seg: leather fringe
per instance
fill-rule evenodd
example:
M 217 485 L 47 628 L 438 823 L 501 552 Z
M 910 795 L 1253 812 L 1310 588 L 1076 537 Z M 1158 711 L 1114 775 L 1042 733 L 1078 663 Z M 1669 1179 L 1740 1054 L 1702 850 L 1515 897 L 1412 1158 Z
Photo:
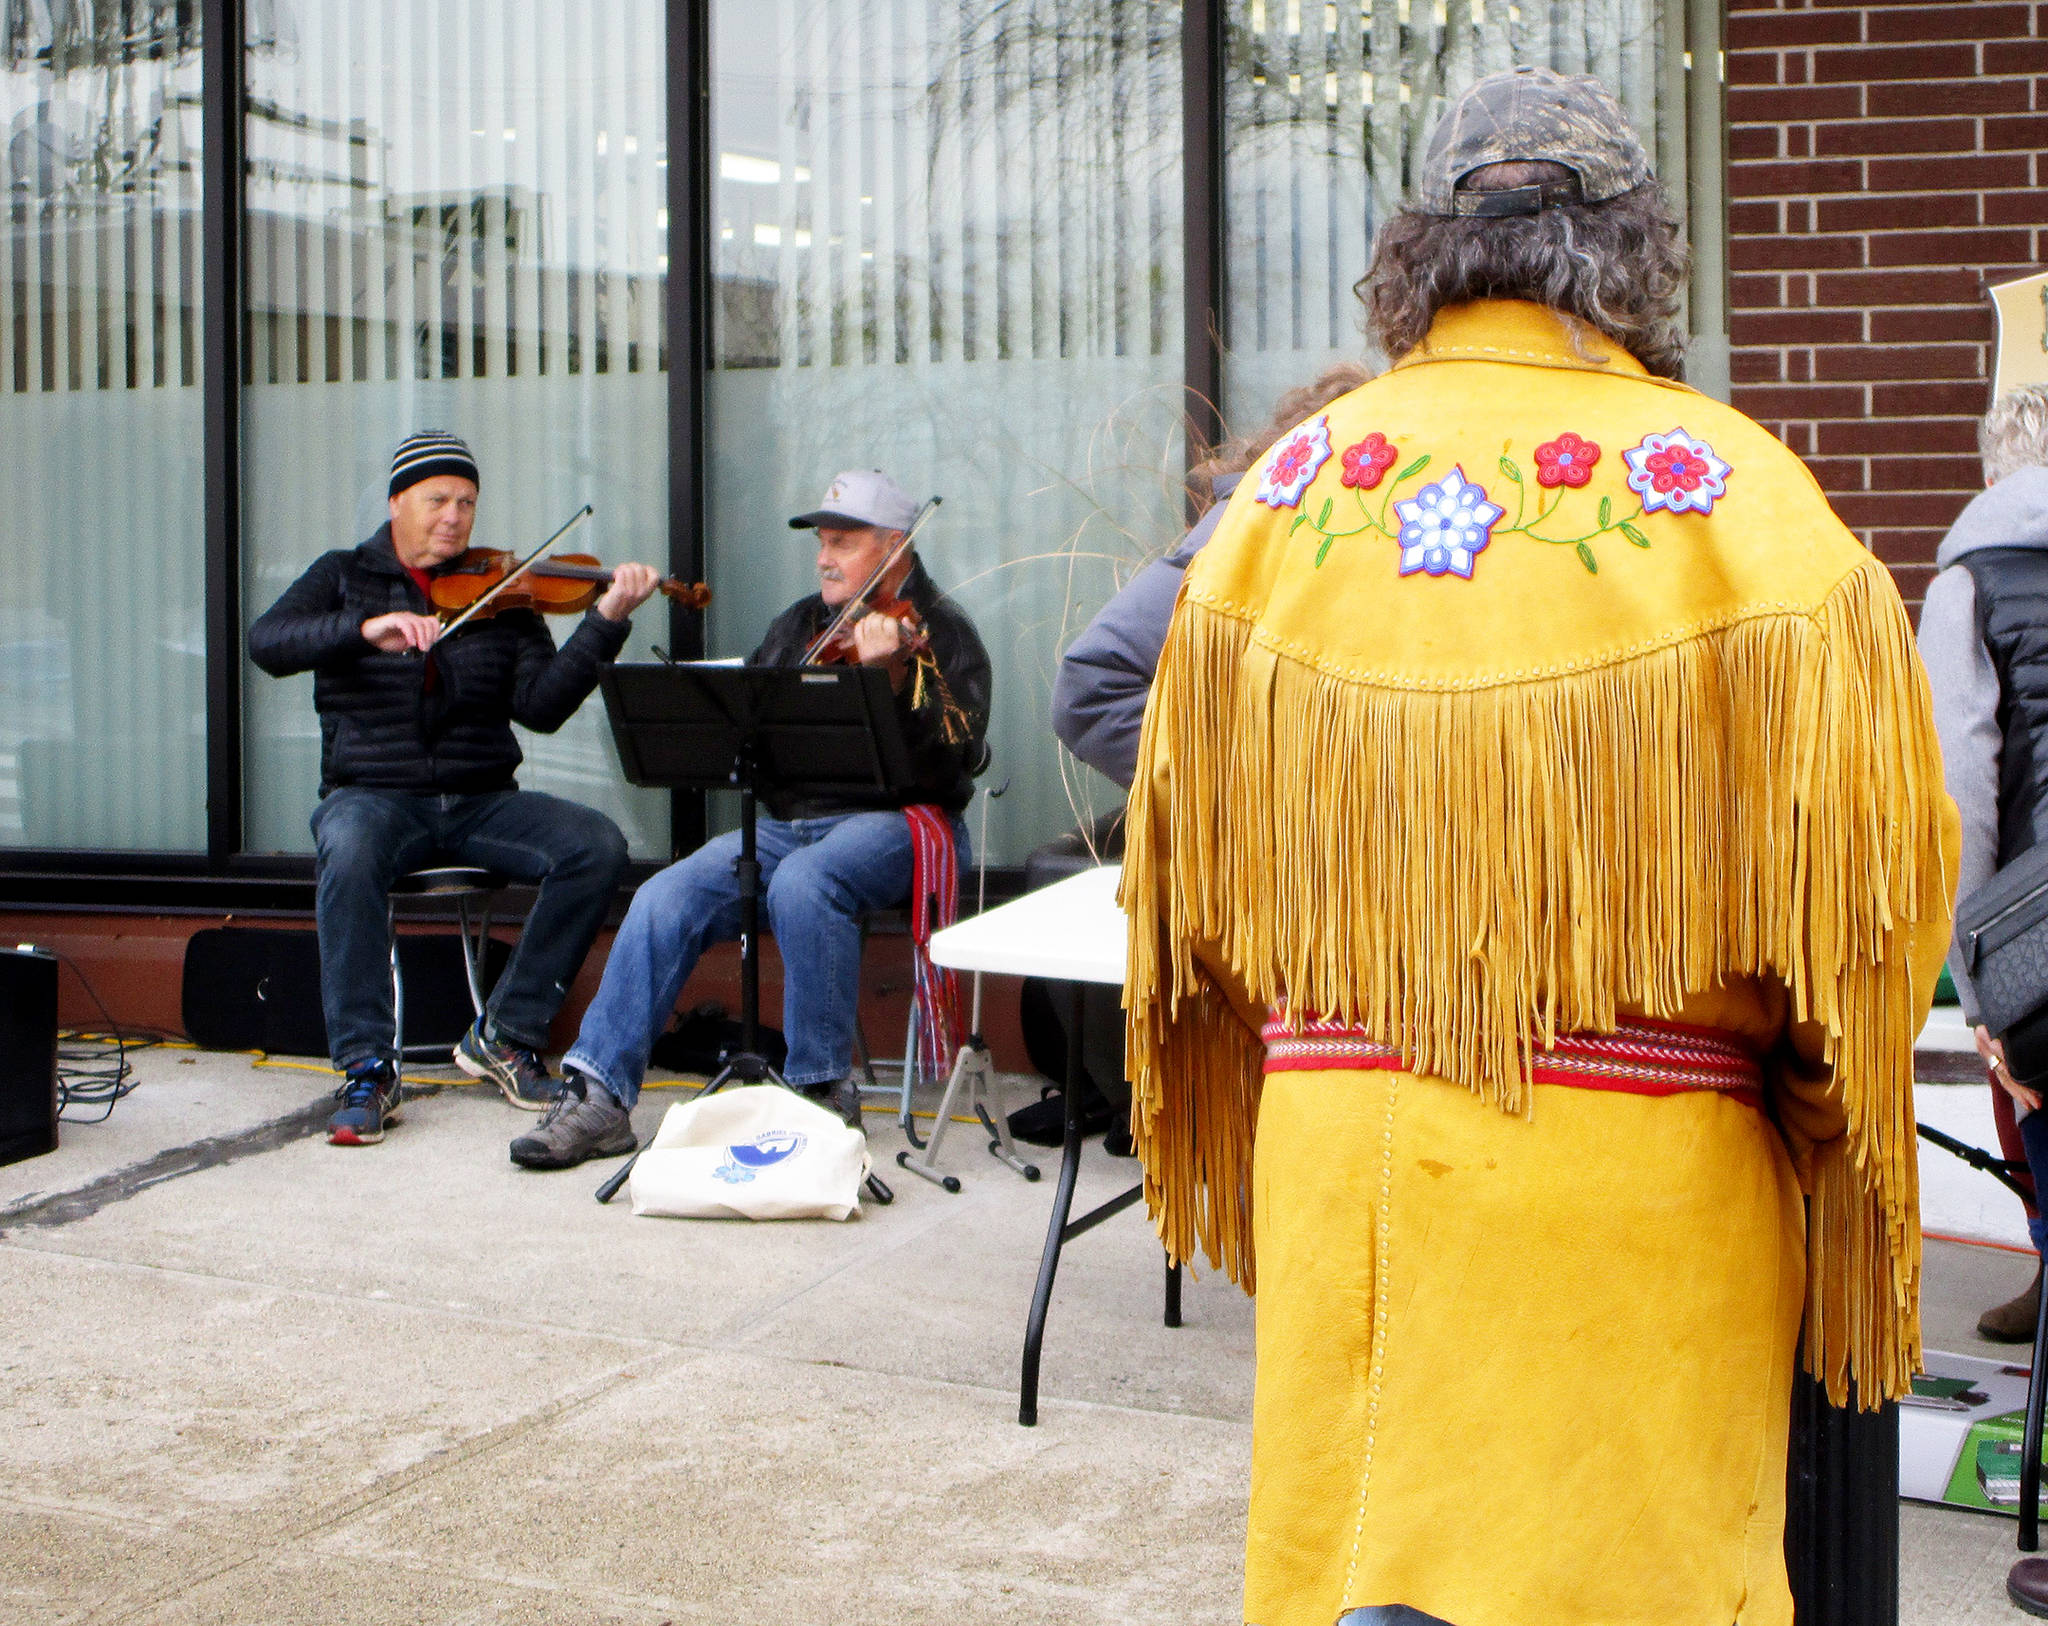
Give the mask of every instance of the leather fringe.
M 1254 1286 L 1249 1178 L 1263 1050 L 1196 958 L 1227 971 L 1254 1009 L 1284 999 L 1397 1044 L 1412 1072 L 1460 1082 L 1505 1112 L 1527 1113 L 1533 1097 L 1523 1058 L 1562 1031 L 1612 1032 L 1620 1005 L 1671 1016 L 1687 993 L 1739 975 L 1775 976 L 1790 989 L 1794 1019 L 1821 1025 L 1847 1114 L 1847 1135 L 1817 1151 L 1810 1223 L 1806 1361 L 1837 1405 L 1853 1390 L 1864 1407 L 1906 1392 L 1919 1359 L 1917 1173 L 1911 1101 L 1915 1009 L 1903 927 L 1948 913 L 1940 821 L 1941 762 L 1909 625 L 1882 564 L 1860 561 L 1815 610 L 1769 606 L 1619 660 L 1519 680 L 1440 689 L 1320 669 L 1257 638 L 1249 612 L 1185 593 L 1159 668 L 1129 820 L 1123 888 L 1131 932 L 1127 993 L 1135 1131 L 1154 1220 L 1173 1258 L 1203 1253 L 1249 1291 Z

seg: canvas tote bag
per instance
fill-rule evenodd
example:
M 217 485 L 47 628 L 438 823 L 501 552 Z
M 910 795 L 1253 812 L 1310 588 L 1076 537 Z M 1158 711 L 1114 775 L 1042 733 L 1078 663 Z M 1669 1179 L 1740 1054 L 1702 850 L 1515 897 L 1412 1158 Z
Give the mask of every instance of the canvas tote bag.
M 652 1143 L 642 1152 L 629 1178 L 633 1214 L 665 1217 L 771 1219 L 824 1218 L 842 1221 L 859 1212 L 859 1192 L 871 1165 L 865 1136 L 831 1111 L 778 1084 L 763 1084 L 732 1088 L 670 1106 Z

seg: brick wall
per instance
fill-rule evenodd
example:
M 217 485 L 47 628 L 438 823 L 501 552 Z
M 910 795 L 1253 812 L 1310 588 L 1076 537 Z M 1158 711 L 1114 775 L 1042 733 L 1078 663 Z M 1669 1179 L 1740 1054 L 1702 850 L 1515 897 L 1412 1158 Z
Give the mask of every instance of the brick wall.
M 1727 18 L 1731 328 L 1734 401 L 1808 460 L 1844 521 L 1892 568 L 1908 601 L 1920 599 L 1943 530 L 1981 483 L 1973 421 L 1988 405 L 1993 318 L 1983 285 L 2048 265 L 2048 49 L 2048 3 L 1837 3 L 1833 0 L 1730 0 Z

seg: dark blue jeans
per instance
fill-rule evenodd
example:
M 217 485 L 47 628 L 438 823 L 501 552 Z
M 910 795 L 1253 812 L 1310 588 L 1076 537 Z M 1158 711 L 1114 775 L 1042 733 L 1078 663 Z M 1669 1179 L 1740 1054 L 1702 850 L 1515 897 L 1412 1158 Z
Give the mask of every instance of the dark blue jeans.
M 2042 1110 L 2028 1113 L 2017 1121 L 2029 1171 L 2034 1182 L 2036 1192 L 2042 1199 L 2048 1199 L 2048 1104 Z M 2048 1254 L 2048 1219 L 2039 1211 L 2027 1219 L 2030 1235 L 2037 1253 Z
M 398 876 L 442 861 L 482 866 L 541 889 L 513 954 L 487 1003 L 488 1033 L 500 1040 L 540 1051 L 570 982 L 588 951 L 628 865 L 626 841 L 611 819 L 592 809 L 538 792 L 507 791 L 473 796 L 416 794 L 343 786 L 324 797 L 311 818 L 316 845 L 317 917 L 324 1015 L 332 1059 L 339 1068 L 395 1055 L 387 914 L 389 890 Z
M 861 912 L 900 905 L 911 893 L 913 860 L 908 825 L 902 813 L 875 811 L 784 822 L 764 815 L 757 825 L 757 858 L 762 871 L 763 925 L 772 931 L 784 961 L 783 1014 L 789 1045 L 784 1077 L 794 1087 L 843 1079 L 849 1073 L 859 993 Z M 615 939 L 600 988 L 563 1063 L 597 1080 L 628 1108 L 636 1102 L 653 1043 L 666 1027 L 684 982 L 707 946 L 740 934 L 740 892 L 734 869 L 741 837 L 728 832 L 641 884 Z M 953 829 L 960 863 L 969 861 L 965 826 L 956 818 Z

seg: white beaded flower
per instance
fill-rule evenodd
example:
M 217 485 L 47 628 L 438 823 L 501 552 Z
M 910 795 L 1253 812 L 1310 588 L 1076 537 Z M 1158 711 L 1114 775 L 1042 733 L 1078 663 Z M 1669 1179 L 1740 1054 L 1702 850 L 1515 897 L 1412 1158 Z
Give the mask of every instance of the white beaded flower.
M 1255 495 L 1257 501 L 1277 509 L 1297 506 L 1322 466 L 1332 454 L 1327 415 L 1320 415 L 1294 431 L 1275 446 L 1265 463 Z
M 1482 487 L 1465 479 L 1461 467 L 1455 467 L 1443 477 L 1393 506 L 1401 522 L 1399 538 L 1402 549 L 1398 574 L 1424 572 L 1437 577 L 1449 573 L 1470 580 L 1477 554 L 1488 546 L 1493 525 L 1505 513 L 1503 508 L 1488 501 Z
M 1622 453 L 1628 468 L 1627 485 L 1640 496 L 1645 513 L 1661 508 L 1676 514 L 1690 509 L 1704 515 L 1709 513 L 1715 501 L 1725 495 L 1730 465 L 1716 455 L 1708 444 L 1678 427 L 1668 433 L 1648 435 L 1635 447 Z

